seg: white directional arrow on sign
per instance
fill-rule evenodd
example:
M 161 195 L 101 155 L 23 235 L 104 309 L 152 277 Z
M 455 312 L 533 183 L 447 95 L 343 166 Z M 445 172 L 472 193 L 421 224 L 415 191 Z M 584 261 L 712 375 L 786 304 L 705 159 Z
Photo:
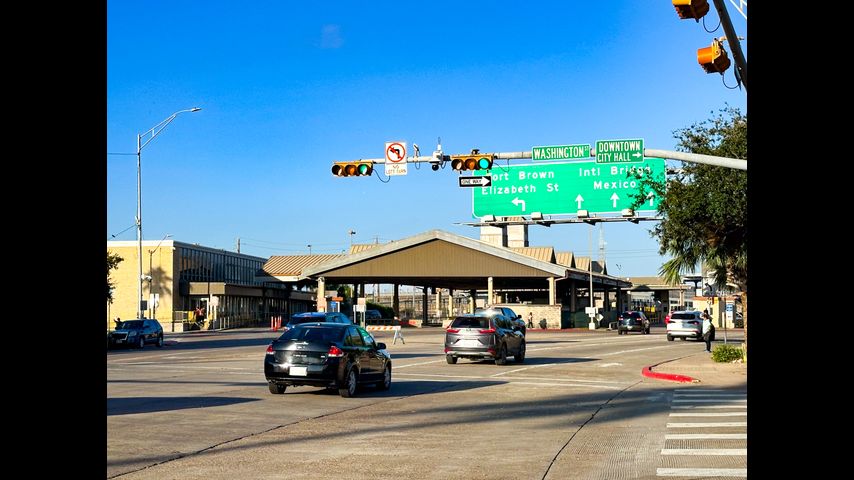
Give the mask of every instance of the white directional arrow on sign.
M 632 156 L 636 158 L 643 156 L 640 153 L 636 152 L 631 155 Z
M 582 203 L 584 200 L 580 193 L 575 199 L 575 202 L 576 200 L 578 207 L 577 207 L 580 211 Z
M 614 192 L 610 198 L 613 202 L 613 207 L 616 208 L 617 201 L 618 201 L 620 197 L 615 193 Z
M 649 205 L 652 206 L 653 206 L 654 197 L 654 193 L 653 192 L 649 192 L 647 195 L 647 197 L 649 200 Z
M 518 197 L 512 200 L 512 203 L 517 206 L 518 206 L 520 202 L 522 205 L 522 209 L 521 209 L 523 212 L 527 210 L 526 209 L 525 201 L 523 200 L 518 199 Z

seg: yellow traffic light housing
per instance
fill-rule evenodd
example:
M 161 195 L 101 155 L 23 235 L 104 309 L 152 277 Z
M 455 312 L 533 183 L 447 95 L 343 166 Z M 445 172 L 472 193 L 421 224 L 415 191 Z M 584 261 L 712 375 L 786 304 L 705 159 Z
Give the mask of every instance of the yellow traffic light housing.
M 355 176 L 371 176 L 373 169 L 373 162 L 335 162 L 331 169 L 331 173 L 336 176 L 342 177 Z
M 451 165 L 454 171 L 460 172 L 464 171 L 483 170 L 490 170 L 493 164 L 495 155 L 490 153 L 484 154 L 480 154 L 477 149 L 473 149 L 471 155 L 451 155 Z
M 700 19 L 707 14 L 710 8 L 707 0 L 672 0 L 672 3 L 680 19 L 687 19 L 692 18 L 699 22 Z
M 729 68 L 731 63 L 726 52 L 723 48 L 722 42 L 715 38 L 710 47 L 700 48 L 697 52 L 697 58 L 699 63 L 706 73 L 723 73 Z

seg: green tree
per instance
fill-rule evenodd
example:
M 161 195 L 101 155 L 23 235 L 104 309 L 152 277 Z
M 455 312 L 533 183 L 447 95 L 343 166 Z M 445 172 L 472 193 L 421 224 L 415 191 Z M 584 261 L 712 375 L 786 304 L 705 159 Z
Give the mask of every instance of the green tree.
M 116 253 L 107 252 L 107 281 L 106 288 L 107 302 L 108 300 L 111 304 L 113 300 L 112 294 L 112 290 L 114 286 L 110 276 L 111 270 L 118 268 L 118 264 L 124 260 L 123 258 Z
M 659 273 L 671 284 L 681 284 L 681 275 L 694 270 L 698 264 L 705 264 L 713 274 L 719 288 L 729 282 L 737 284 L 744 293 L 747 289 L 747 171 L 702 164 L 684 163 L 681 173 L 661 183 L 639 177 L 639 192 L 633 196 L 635 209 L 641 205 L 649 191 L 654 191 L 660 201 L 657 212 L 664 218 L 651 232 L 651 236 L 658 238 L 660 255 L 668 254 L 673 258 L 663 264 Z M 734 158 L 747 159 L 747 118 L 738 108 L 726 107 L 709 119 L 674 132 L 678 150 L 692 153 Z

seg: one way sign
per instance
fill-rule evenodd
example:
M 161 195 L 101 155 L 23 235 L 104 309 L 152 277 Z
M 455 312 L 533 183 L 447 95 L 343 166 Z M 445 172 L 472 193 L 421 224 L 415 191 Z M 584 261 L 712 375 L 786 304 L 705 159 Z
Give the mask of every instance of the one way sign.
M 491 176 L 459 176 L 459 187 L 486 187 L 491 185 Z

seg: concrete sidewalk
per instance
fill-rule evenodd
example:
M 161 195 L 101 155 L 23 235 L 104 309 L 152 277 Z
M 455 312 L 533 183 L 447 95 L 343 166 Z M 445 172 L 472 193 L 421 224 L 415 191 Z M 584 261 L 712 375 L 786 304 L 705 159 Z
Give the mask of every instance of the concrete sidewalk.
M 691 377 L 703 385 L 724 388 L 745 388 L 747 381 L 747 365 L 743 363 L 719 363 L 712 360 L 711 354 L 704 352 L 699 352 L 678 359 L 665 362 L 652 367 L 651 371 L 657 374 L 673 374 Z

